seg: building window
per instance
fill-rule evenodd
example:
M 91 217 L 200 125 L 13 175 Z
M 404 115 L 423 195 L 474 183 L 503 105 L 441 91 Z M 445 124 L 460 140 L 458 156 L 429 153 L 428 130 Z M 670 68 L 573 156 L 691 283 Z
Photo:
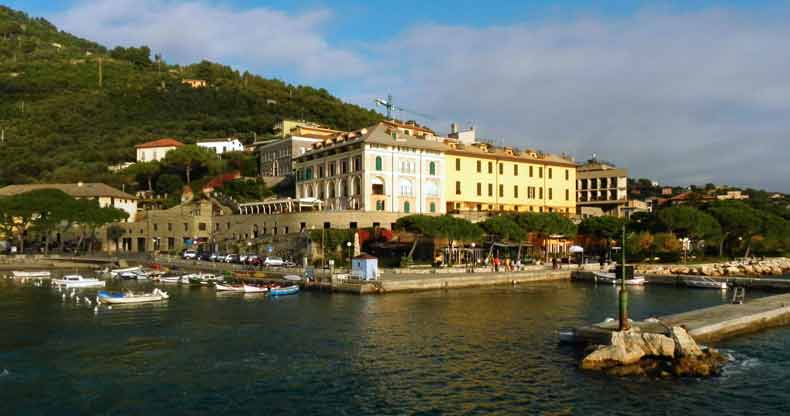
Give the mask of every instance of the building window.
M 153 224 L 153 231 L 156 232 L 158 231 L 158 224 L 154 223 L 156 224 Z
M 336 174 L 336 166 L 335 162 L 331 162 L 329 168 L 329 176 L 335 176 Z
M 493 196 L 493 184 L 489 183 L 488 186 L 488 196 Z
M 189 231 L 188 224 L 189 223 L 183 223 L 184 232 L 188 232 Z
M 504 169 L 504 165 L 503 163 L 499 163 L 499 174 L 502 175 L 503 175 Z
M 478 173 L 480 173 L 482 169 L 482 163 L 479 159 L 476 163 L 476 169 Z
M 513 172 L 514 176 L 518 176 L 518 166 L 519 165 L 515 164 L 513 166 Z
M 493 164 L 492 162 L 488 162 L 488 173 L 491 174 L 493 173 Z
M 199 231 L 206 231 L 207 227 L 206 223 L 199 223 L 199 228 L 198 226 Z
M 569 180 L 569 170 L 567 169 L 565 169 L 565 179 L 566 181 Z
M 343 174 L 347 173 L 348 169 L 348 165 L 347 161 L 343 160 L 340 164 L 340 168 L 341 172 L 339 173 Z
M 167 230 L 168 232 L 172 232 L 172 223 L 168 223 L 167 226 Z
M 382 164 L 383 166 L 382 158 L 379 156 L 377 156 L 375 160 L 375 168 L 377 171 L 381 171 L 383 169 Z
M 553 199 L 553 188 L 548 188 L 548 199 L 551 200 Z
M 539 167 L 538 170 L 538 176 L 539 178 L 543 178 L 543 167 Z
M 385 209 L 385 201 L 381 200 L 377 200 L 379 201 L 376 201 L 376 210 L 379 211 L 384 211 Z
M 481 196 L 482 194 L 482 184 L 478 182 L 477 185 L 477 196 Z
M 552 168 L 548 168 L 548 179 L 552 179 Z
M 504 186 L 505 185 L 501 184 L 499 186 L 499 198 L 504 197 Z
M 541 187 L 538 188 L 539 194 L 539 199 L 543 199 L 543 188 Z
M 529 177 L 533 177 L 533 166 L 529 166 Z
M 360 157 L 356 157 L 354 160 L 354 171 L 360 171 L 361 169 L 361 159 Z
M 175 247 L 175 238 L 171 237 L 168 237 L 167 242 L 167 249 L 169 250 L 173 250 Z
M 430 211 L 431 213 L 435 213 L 436 211 L 436 206 L 435 202 L 431 202 L 430 205 Z
M 461 195 L 461 183 L 460 181 L 456 181 L 455 186 L 456 195 Z
M 429 174 L 432 175 L 436 175 L 436 165 L 433 161 L 429 163 Z
M 405 201 L 403 207 L 404 214 L 405 213 L 410 213 L 410 203 L 407 201 Z
M 514 185 L 514 198 L 518 198 L 518 185 Z
M 569 199 L 569 190 L 567 189 L 565 189 L 565 200 L 568 201 Z
M 461 170 L 461 162 L 460 158 L 456 158 L 455 163 L 456 172 Z

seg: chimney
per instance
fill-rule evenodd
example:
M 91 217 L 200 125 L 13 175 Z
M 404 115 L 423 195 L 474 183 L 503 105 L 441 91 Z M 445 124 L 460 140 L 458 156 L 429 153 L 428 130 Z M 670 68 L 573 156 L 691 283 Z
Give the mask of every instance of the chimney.
M 459 132 L 458 125 L 458 124 L 454 122 L 452 123 L 451 124 L 451 134 L 456 134 Z

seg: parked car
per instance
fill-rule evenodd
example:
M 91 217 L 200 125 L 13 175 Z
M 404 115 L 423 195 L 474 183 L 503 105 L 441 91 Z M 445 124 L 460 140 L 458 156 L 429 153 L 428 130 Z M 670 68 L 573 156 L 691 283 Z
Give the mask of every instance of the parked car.
M 196 259 L 197 257 L 197 252 L 194 250 L 185 250 L 182 255 L 183 259 Z
M 264 266 L 271 267 L 280 267 L 284 265 L 284 260 L 280 257 L 266 257 L 266 258 L 263 263 Z
M 239 259 L 238 259 L 240 264 L 246 264 L 247 259 L 249 256 L 250 255 L 242 254 L 240 256 L 239 254 Z
M 228 263 L 238 263 L 239 261 L 239 255 L 237 254 L 228 254 L 225 258 L 225 262 Z
M 218 262 L 223 261 L 225 256 L 219 253 L 213 253 L 210 257 L 210 261 L 214 262 Z
M 288 260 L 286 260 L 283 265 L 286 267 L 290 268 L 297 267 L 296 263 L 292 261 Z
M 207 252 L 202 252 L 198 254 L 198 259 L 202 261 L 210 261 L 211 259 L 211 254 Z
M 260 258 L 256 255 L 250 255 L 245 259 L 245 263 L 251 265 L 257 265 L 261 264 L 261 262 Z

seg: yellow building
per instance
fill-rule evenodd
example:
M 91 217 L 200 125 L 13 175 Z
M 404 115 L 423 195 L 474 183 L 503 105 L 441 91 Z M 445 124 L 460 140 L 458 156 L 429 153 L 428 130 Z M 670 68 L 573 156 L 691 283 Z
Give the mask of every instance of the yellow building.
M 555 212 L 570 216 L 576 212 L 576 164 L 571 158 L 529 150 L 520 151 L 510 147 L 496 147 L 483 142 L 463 144 L 450 140 L 446 140 L 447 149 L 444 154 L 445 160 L 445 196 L 448 213 L 464 213 L 485 211 Z

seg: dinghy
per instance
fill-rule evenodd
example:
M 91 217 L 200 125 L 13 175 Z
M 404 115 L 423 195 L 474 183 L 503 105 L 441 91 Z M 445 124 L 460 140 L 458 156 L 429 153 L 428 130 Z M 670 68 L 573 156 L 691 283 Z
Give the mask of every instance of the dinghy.
M 615 273 L 607 272 L 594 272 L 597 281 L 609 282 L 619 284 L 622 280 L 617 278 Z M 641 276 L 635 276 L 630 279 L 625 280 L 626 285 L 643 285 L 646 283 L 646 279 Z
M 135 294 L 131 292 L 119 293 L 115 293 L 104 291 L 100 291 L 98 295 L 99 301 L 106 304 L 129 304 L 153 302 L 163 301 L 169 299 L 169 295 L 165 292 L 157 288 L 156 288 L 150 293 Z
M 700 288 L 716 289 L 723 290 L 727 290 L 728 286 L 726 282 L 719 281 L 703 276 L 697 276 L 699 277 L 689 278 L 685 280 L 685 285 L 689 287 Z
M 132 273 L 139 272 L 143 271 L 141 266 L 137 266 L 135 267 L 123 268 L 110 270 L 110 275 L 114 278 L 119 277 L 120 274 L 125 273 Z
M 273 296 L 277 296 L 290 295 L 295 294 L 299 292 L 299 285 L 292 285 L 285 287 L 271 288 L 269 293 Z

